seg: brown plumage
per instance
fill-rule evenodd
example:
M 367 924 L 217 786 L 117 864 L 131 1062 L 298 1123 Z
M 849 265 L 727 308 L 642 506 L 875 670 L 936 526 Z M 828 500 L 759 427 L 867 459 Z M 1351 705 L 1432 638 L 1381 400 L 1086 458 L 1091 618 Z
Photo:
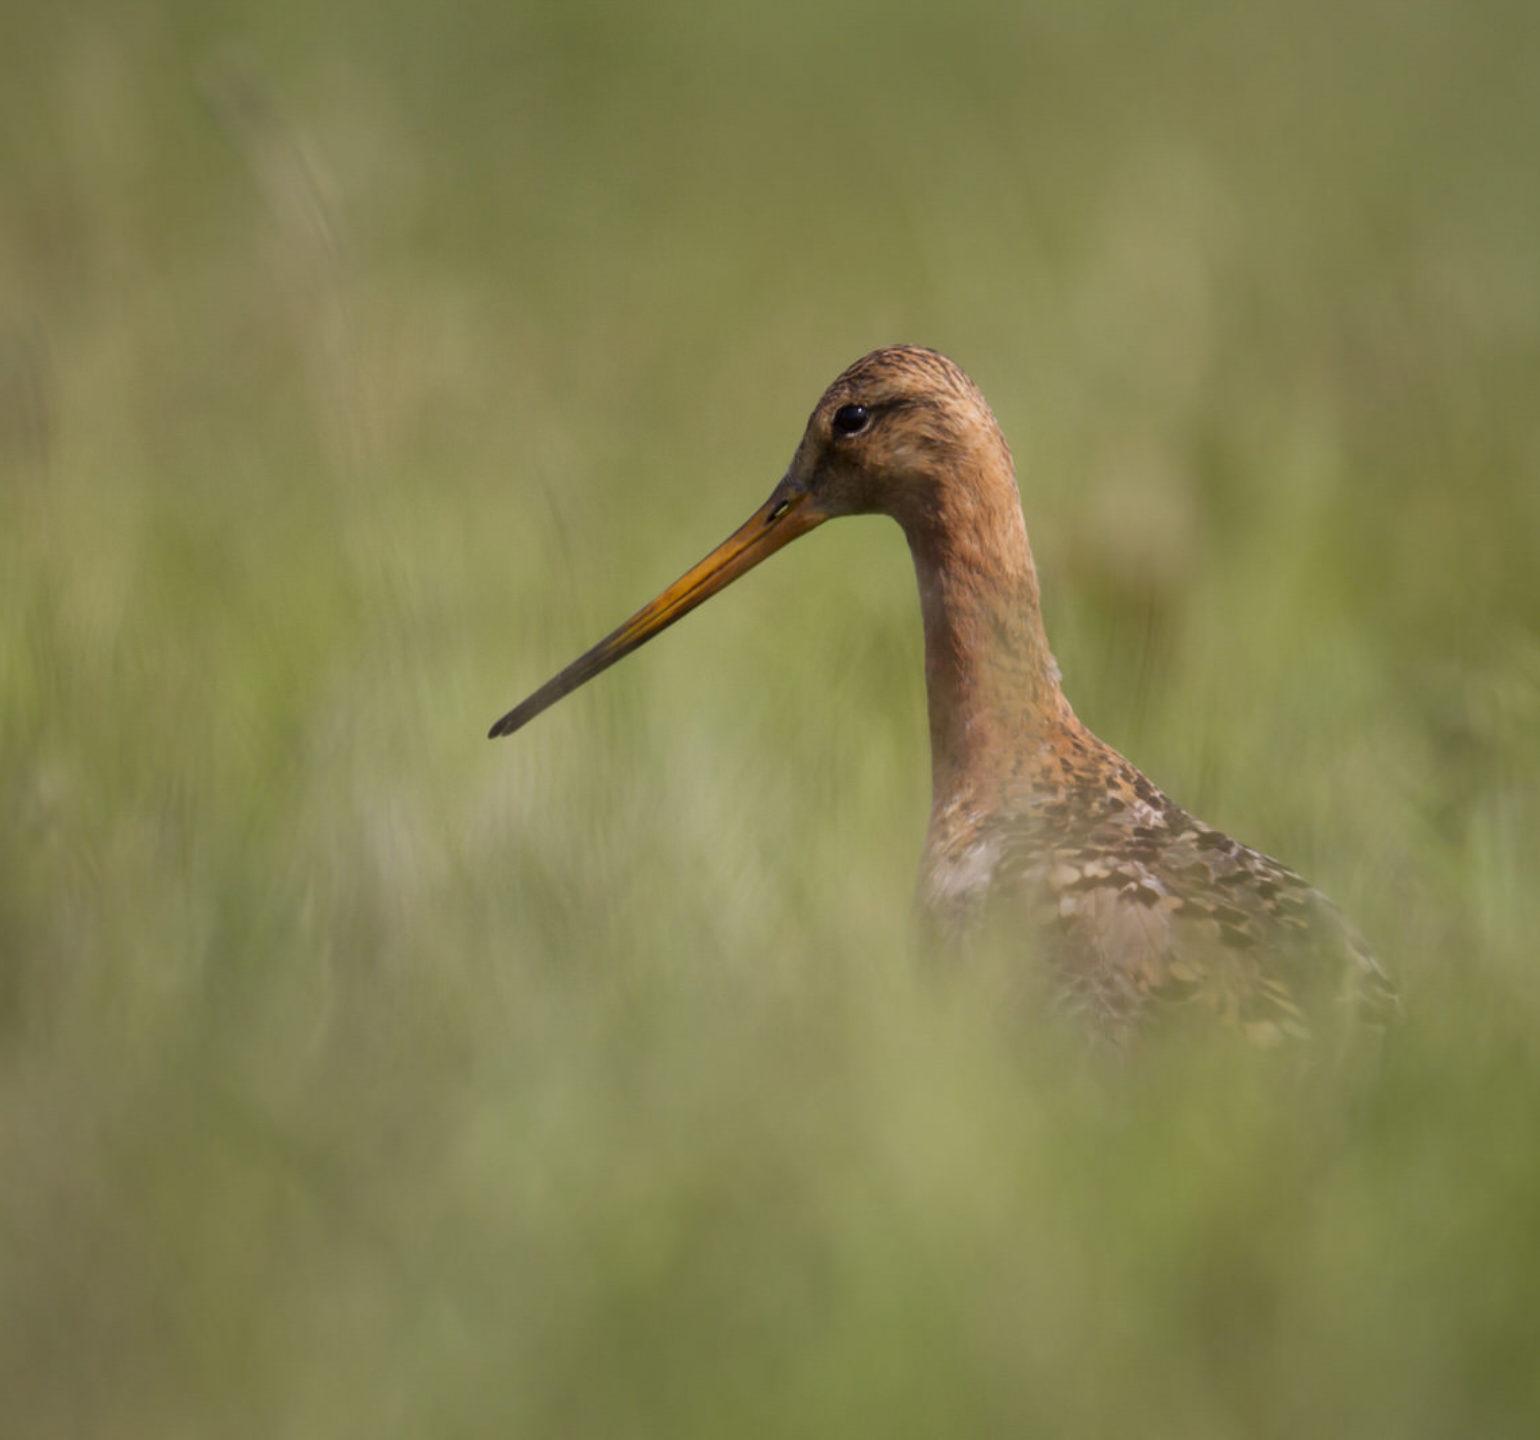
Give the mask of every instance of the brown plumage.
M 1383 1019 L 1395 1005 L 1393 992 L 1361 939 L 1330 902 L 1287 867 L 1192 818 L 1078 720 L 1064 696 L 1042 624 L 1038 584 L 1008 447 L 981 392 L 957 365 L 931 349 L 899 345 L 870 353 L 841 374 L 818 402 L 784 479 L 757 513 L 706 559 L 492 727 L 493 737 L 510 733 L 800 534 L 837 515 L 884 512 L 901 525 L 913 556 L 921 603 L 932 758 L 932 809 L 921 863 L 920 896 L 941 932 L 958 940 L 991 923 L 1020 927 L 1032 956 L 1047 963 L 1064 1002 L 1116 1037 L 1175 1014 L 1213 1017 L 1265 1045 L 1305 1037 L 1350 1015 Z

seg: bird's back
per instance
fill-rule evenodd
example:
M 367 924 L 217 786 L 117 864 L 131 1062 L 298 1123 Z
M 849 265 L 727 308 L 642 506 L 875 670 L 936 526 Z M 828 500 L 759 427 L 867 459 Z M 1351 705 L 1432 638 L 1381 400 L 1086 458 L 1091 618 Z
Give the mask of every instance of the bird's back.
M 1331 901 L 1284 864 L 1203 824 L 1166 796 L 1128 761 L 1074 721 L 1029 751 L 1027 771 L 990 804 L 958 804 L 933 827 L 925 875 L 925 897 L 946 929 L 963 933 L 986 923 L 1024 929 L 1033 954 L 1047 961 L 1064 1008 L 1083 1013 L 1097 1029 L 1120 1038 L 1190 1016 L 1225 1022 L 1259 1045 L 1274 1045 L 1340 1029 L 1344 1021 L 1384 1022 L 1396 1009 L 1396 995 L 1366 944 Z

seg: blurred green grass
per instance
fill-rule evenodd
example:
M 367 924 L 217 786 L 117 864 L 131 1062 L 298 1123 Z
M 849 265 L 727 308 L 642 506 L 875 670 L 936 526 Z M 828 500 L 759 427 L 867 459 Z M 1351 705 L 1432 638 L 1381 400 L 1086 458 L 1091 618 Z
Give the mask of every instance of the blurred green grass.
M 7 8 L 0 106 L 0 1391 L 14 1435 L 1534 1434 L 1540 1406 L 1530 1327 L 1540 1271 L 1535 853 L 1540 839 L 1540 178 L 1540 27 L 1523 4 L 951 6 L 944 14 L 877 7 L 161 3 L 81 4 Z M 822 385 L 859 352 L 901 338 L 953 352 L 986 388 L 1016 451 L 1056 648 L 1079 712 L 1187 804 L 1307 870 L 1356 914 L 1404 985 L 1408 1017 L 1375 1070 L 1284 1086 L 1222 1054 L 1152 1055 L 1111 1076 L 974 981 L 917 968 L 907 942 L 908 893 L 928 796 L 917 620 L 904 546 L 880 521 L 826 529 L 510 743 L 480 739 L 499 711 L 705 551 L 770 490 Z

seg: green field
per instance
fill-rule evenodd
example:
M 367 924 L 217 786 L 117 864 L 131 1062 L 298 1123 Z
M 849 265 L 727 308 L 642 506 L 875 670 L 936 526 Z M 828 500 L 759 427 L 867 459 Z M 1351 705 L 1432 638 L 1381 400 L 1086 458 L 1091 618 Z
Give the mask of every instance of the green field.
M 1540 15 L 1530 0 L 929 6 L 493 3 L 0 3 L 0 1430 L 21 1437 L 1496 1436 L 1540 1434 Z M 492 719 L 715 544 L 770 492 L 823 385 L 860 352 L 896 340 L 943 348 L 980 381 L 1013 445 L 1065 685 L 1083 718 L 1195 812 L 1303 869 L 1353 913 L 1401 984 L 1407 1014 L 1377 1063 L 1286 1079 L 1222 1051 L 1151 1052 L 1111 1066 L 977 976 L 915 955 L 908 907 L 929 792 L 917 602 L 902 536 L 882 519 L 829 525 L 510 741 L 483 740 Z

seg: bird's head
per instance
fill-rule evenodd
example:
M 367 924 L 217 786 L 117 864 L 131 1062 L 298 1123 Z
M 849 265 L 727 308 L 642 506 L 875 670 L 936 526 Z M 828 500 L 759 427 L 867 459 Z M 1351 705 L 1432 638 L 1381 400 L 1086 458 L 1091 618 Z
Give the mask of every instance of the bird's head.
M 788 471 L 761 507 L 729 538 L 613 632 L 500 719 L 489 732 L 493 738 L 514 732 L 555 702 L 637 648 L 776 551 L 826 520 L 845 515 L 879 513 L 893 516 L 912 536 L 979 502 L 987 489 L 987 477 L 1003 475 L 1014 507 L 1010 455 L 985 398 L 960 367 L 935 351 L 911 345 L 875 350 L 853 364 L 830 385 L 811 414 Z
M 921 347 L 897 346 L 877 350 L 856 361 L 828 387 L 812 414 L 782 486 L 783 498 L 805 494 L 807 506 L 822 518 L 851 514 L 879 513 L 892 516 L 909 530 L 966 502 L 982 470 L 1010 471 L 1010 455 L 986 400 L 965 372 L 942 354 Z

